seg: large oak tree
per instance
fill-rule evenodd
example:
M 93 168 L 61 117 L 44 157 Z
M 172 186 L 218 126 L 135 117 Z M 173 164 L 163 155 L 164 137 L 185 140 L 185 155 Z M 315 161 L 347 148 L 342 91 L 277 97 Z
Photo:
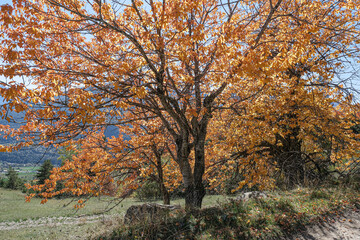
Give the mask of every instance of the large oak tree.
M 185 190 L 185 199 L 187 208 L 200 207 L 205 193 L 203 178 L 206 168 L 205 148 L 209 126 L 216 111 L 229 108 L 247 99 L 254 97 L 295 64 L 318 54 L 311 46 L 317 45 L 319 49 L 326 48 L 326 43 L 322 43 L 321 38 L 334 33 L 340 46 L 354 43 L 357 29 L 353 26 L 358 22 L 357 1 L 283 1 L 217 1 L 213 0 L 191 1 L 164 0 L 160 1 L 74 0 L 13 0 L 13 6 L 6 5 L 1 7 L 0 48 L 2 63 L 0 74 L 10 79 L 20 77 L 31 82 L 30 87 L 18 81 L 3 82 L 0 91 L 6 102 L 3 106 L 3 116 L 7 116 L 8 111 L 26 112 L 26 124 L 17 131 L 12 131 L 3 125 L 3 130 L 29 140 L 15 146 L 3 146 L 4 150 L 15 149 L 31 143 L 36 140 L 45 145 L 62 144 L 90 135 L 109 125 L 115 125 L 123 132 L 130 131 L 133 135 L 133 140 L 144 132 L 131 127 L 141 121 L 162 125 L 171 146 L 167 149 L 176 163 L 181 174 Z M 119 150 L 118 167 L 123 164 L 127 141 L 118 137 L 119 145 L 125 148 Z M 336 48 L 332 48 L 333 59 L 337 57 Z

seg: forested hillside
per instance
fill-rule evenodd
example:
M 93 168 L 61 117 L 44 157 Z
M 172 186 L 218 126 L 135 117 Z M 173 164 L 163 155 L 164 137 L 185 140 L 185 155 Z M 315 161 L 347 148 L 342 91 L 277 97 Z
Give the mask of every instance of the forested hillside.
M 42 146 L 32 146 L 25 148 L 18 150 L 20 151 L 8 152 L 0 152 L 0 162 L 12 163 L 23 164 L 38 164 L 46 159 L 51 159 L 54 164 L 58 164 L 60 162 L 57 160 L 59 156 L 56 152 L 56 149 L 50 148 L 46 148 Z M 5 119 L 0 119 L 0 125 L 10 125 L 11 127 L 18 128 L 23 120 L 23 114 L 17 113 L 12 113 L 13 120 L 9 122 Z M 0 144 L 5 144 L 3 145 L 12 144 L 17 141 L 13 138 L 8 138 L 6 139 L 2 137 L 0 139 Z
M 14 163 L 21 164 L 38 164 L 42 162 L 46 159 L 50 159 L 54 165 L 60 165 L 61 161 L 58 159 L 59 155 L 55 148 L 46 148 L 42 146 L 38 146 L 34 145 L 26 148 L 20 149 L 19 151 L 9 152 L 0 152 L 0 162 Z M 23 121 L 24 113 L 11 113 L 13 119 L 9 122 L 5 119 L 0 119 L 0 125 L 9 125 L 14 128 L 20 127 Z M 119 132 L 117 128 L 110 125 L 105 132 L 105 136 L 108 137 L 114 136 L 118 136 Z M 0 137 L 0 145 L 5 145 L 13 143 L 17 141 L 13 138 L 6 138 Z

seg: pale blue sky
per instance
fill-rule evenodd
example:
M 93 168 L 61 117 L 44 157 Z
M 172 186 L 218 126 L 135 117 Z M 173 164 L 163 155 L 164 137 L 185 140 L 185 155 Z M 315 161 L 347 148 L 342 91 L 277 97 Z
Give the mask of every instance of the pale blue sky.
M 0 0 L 0 5 L 8 4 L 12 4 L 12 0 Z

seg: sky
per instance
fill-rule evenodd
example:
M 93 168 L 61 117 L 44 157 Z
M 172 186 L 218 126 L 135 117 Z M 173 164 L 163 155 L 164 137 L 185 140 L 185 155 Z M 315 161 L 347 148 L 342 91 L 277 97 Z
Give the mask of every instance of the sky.
M 0 5 L 10 4 L 11 6 L 12 0 L 0 0 Z

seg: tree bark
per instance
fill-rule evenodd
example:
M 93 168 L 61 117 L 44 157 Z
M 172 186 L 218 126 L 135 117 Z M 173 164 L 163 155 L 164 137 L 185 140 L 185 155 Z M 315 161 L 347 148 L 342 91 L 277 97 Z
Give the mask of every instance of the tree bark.
M 161 191 L 163 199 L 163 204 L 168 205 L 170 205 L 170 195 L 166 188 L 164 184 L 162 182 L 161 187 Z

